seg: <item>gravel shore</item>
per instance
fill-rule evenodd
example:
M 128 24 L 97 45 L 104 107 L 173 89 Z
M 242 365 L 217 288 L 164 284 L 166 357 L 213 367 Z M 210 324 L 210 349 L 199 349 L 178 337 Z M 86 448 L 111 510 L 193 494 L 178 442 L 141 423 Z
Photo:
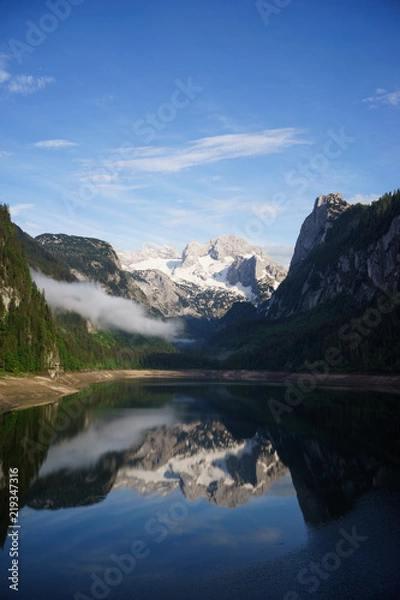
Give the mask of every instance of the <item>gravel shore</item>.
M 400 394 L 400 375 L 354 374 L 342 374 L 334 373 L 323 375 L 312 375 L 308 373 L 271 372 L 261 371 L 247 371 L 243 370 L 233 371 L 188 370 L 180 371 L 141 370 L 104 370 L 98 371 L 77 372 L 62 374 L 57 378 L 53 379 L 45 375 L 34 375 L 19 377 L 0 377 L 0 413 L 6 412 L 25 407 L 55 402 L 61 397 L 72 394 L 91 384 L 127 379 L 147 380 L 152 379 L 203 379 L 208 381 L 257 382 L 283 384 L 289 380 L 295 385 L 307 380 L 312 380 L 317 386 L 347 388 L 371 391 L 378 391 L 394 394 Z

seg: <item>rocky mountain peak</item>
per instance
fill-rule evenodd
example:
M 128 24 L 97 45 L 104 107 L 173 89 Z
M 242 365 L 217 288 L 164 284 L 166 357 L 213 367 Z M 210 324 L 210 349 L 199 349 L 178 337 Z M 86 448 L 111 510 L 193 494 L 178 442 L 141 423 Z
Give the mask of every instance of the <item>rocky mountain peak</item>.
M 191 241 L 193 242 L 188 243 L 183 251 L 182 256 L 182 267 L 188 267 L 196 263 L 200 257 L 206 256 L 208 252 L 207 246 L 199 243 L 195 241 Z
M 350 206 L 341 194 L 336 192 L 325 195 L 321 195 L 316 198 L 312 212 L 305 220 L 301 228 L 294 252 L 290 267 L 290 271 L 297 267 L 315 247 L 324 241 L 327 231 L 331 226 L 334 220 Z
M 234 235 L 230 234 L 216 238 L 210 241 L 208 253 L 214 260 L 220 260 L 229 257 L 234 257 L 240 255 L 253 254 L 252 248 L 245 240 L 237 237 Z
M 144 250 L 139 253 L 132 253 L 117 250 L 123 269 L 131 274 L 151 304 L 165 316 L 194 316 L 221 317 L 237 301 L 247 301 L 257 304 L 268 299 L 286 275 L 286 269 L 274 263 L 260 247 L 250 245 L 247 241 L 231 234 L 209 240 L 205 245 L 194 240 L 187 244 L 180 257 L 171 247 L 165 250 L 164 255 Z
M 327 205 L 328 209 L 331 208 L 338 207 L 343 204 L 348 205 L 344 198 L 342 194 L 335 192 L 336 193 L 331 193 L 327 195 L 321 195 L 316 198 L 314 205 L 313 210 L 321 206 Z

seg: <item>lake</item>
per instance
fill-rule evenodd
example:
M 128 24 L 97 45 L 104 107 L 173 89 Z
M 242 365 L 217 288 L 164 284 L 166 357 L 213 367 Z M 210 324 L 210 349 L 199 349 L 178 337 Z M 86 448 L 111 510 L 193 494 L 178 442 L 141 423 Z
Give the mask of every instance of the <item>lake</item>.
M 270 401 L 283 404 L 285 389 L 281 386 L 190 381 L 123 382 L 93 386 L 53 404 L 0 415 L 0 598 L 73 600 L 102 599 L 294 599 L 301 598 L 389 600 L 400 597 L 400 397 L 387 394 L 321 389 L 305 395 L 300 404 L 274 418 Z M 19 514 L 14 503 L 18 494 Z

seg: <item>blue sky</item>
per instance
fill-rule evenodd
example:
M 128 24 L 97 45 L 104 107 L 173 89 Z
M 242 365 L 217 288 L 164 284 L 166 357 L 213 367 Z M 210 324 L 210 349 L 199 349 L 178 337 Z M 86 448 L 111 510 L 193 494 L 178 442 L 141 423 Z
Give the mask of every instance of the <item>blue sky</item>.
M 399 187 L 400 139 L 400 6 L 397 0 L 274 0 L 257 3 L 253 0 L 144 2 L 99 0 L 3 0 L 0 4 L 0 166 L 1 176 L 0 201 L 10 204 L 14 221 L 32 235 L 46 232 L 96 236 L 122 249 L 139 249 L 145 245 L 169 244 L 180 250 L 189 240 L 205 241 L 231 232 L 268 249 L 282 264 L 287 261 L 303 221 L 318 195 L 339 191 L 350 201 L 368 201 Z

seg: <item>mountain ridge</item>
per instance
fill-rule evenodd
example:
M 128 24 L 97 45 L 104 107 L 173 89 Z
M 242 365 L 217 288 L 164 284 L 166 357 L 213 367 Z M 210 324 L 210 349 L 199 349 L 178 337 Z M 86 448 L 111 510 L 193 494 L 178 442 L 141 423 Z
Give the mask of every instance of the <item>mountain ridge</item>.
M 23 279 L 28 263 L 32 268 L 41 269 L 50 277 L 79 287 L 79 282 L 92 282 L 108 295 L 133 300 L 144 307 L 152 316 L 162 320 L 178 317 L 185 322 L 187 328 L 181 340 L 174 346 L 134 335 L 121 337 L 120 330 L 99 331 L 78 314 L 70 311 L 55 315 L 57 338 L 63 365 L 69 368 L 128 366 L 172 367 L 209 366 L 227 368 L 253 368 L 265 370 L 304 370 L 304 365 L 323 356 L 327 345 L 341 348 L 340 369 L 391 370 L 400 368 L 400 334 L 398 297 L 400 282 L 400 190 L 385 195 L 370 205 L 349 205 L 338 192 L 315 199 L 312 211 L 302 225 L 289 271 L 272 262 L 263 249 L 233 235 L 221 236 L 203 244 L 194 241 L 187 244 L 181 253 L 170 247 L 148 248 L 132 253 L 115 249 L 107 242 L 93 238 L 60 234 L 41 234 L 35 240 L 11 223 L 5 225 L 5 236 L 10 229 L 16 233 L 25 255 L 22 259 L 21 248 L 12 255 L 5 250 L 1 265 L 3 274 L 11 255 L 15 269 Z M 351 330 L 372 311 L 378 311 L 379 326 L 368 326 L 366 334 Z M 379 311 L 382 294 L 392 298 L 390 312 Z M 196 341 L 195 352 L 181 352 L 187 342 Z M 10 300 L 4 286 L 5 311 Z
M 303 250 L 296 256 L 296 251 L 285 282 L 271 300 L 266 311 L 267 316 L 274 319 L 286 317 L 310 310 L 343 294 L 347 294 L 359 304 L 372 302 L 378 292 L 399 285 L 400 239 L 400 191 L 385 195 L 370 205 L 348 205 L 341 196 L 334 204 L 336 212 L 329 215 L 329 196 L 325 197 L 325 222 L 320 222 L 314 230 L 314 244 L 309 246 L 307 253 L 303 256 Z M 299 238 L 300 244 L 308 224 L 317 220 L 321 206 L 316 203 L 313 210 L 302 226 Z
M 181 254 L 173 248 L 164 246 L 158 251 L 154 248 L 145 248 L 140 252 L 131 252 L 116 249 L 123 270 L 131 273 L 142 290 L 165 316 L 201 316 L 204 311 L 201 303 L 208 302 L 208 310 L 205 314 L 211 317 L 221 317 L 236 301 L 245 301 L 257 304 L 269 299 L 286 275 L 286 270 L 271 259 L 261 247 L 250 245 L 247 241 L 231 234 L 215 238 L 204 244 L 193 241 L 187 244 Z M 169 304 L 167 308 L 154 294 L 154 285 L 161 285 Z M 180 310 L 178 298 L 183 297 L 189 299 L 189 310 L 186 305 Z M 215 294 L 215 309 L 210 308 L 212 290 Z M 200 305 L 199 311 L 195 310 L 196 304 Z
M 290 268 L 288 275 L 278 288 L 269 302 L 258 308 L 257 316 L 248 315 L 231 326 L 229 312 L 224 319 L 229 325 L 219 330 L 209 342 L 208 350 L 213 356 L 220 357 L 225 368 L 245 368 L 270 370 L 307 371 L 315 364 L 324 364 L 327 370 L 370 372 L 368 371 L 393 372 L 400 370 L 400 267 L 400 189 L 368 205 L 356 204 L 347 207 L 331 219 L 328 228 L 326 221 L 319 224 L 318 233 L 303 259 Z M 324 362 L 328 351 L 334 349 L 337 358 L 334 365 Z M 320 208 L 316 201 L 313 212 Z

